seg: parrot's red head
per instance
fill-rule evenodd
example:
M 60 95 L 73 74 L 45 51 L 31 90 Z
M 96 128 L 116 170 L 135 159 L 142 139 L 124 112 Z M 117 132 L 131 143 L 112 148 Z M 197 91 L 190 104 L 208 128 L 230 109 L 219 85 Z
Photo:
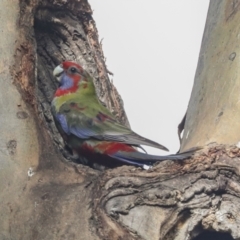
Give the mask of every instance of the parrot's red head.
M 61 64 L 64 71 L 68 76 L 79 81 L 81 77 L 83 74 L 83 68 L 78 64 L 74 62 L 66 61 Z
M 55 97 L 61 96 L 66 94 L 75 92 L 79 89 L 80 85 L 80 83 L 85 82 L 85 84 L 88 80 L 86 73 L 80 65 L 76 63 L 68 61 L 66 61 L 54 68 L 53 75 L 58 79 L 59 83 L 59 87 L 55 93 Z

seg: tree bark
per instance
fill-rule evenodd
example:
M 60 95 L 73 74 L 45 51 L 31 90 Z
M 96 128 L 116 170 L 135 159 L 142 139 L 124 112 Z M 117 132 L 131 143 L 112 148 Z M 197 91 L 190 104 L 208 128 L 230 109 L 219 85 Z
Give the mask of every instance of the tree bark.
M 56 85 L 52 75 L 53 68 L 65 59 L 80 62 L 93 76 L 99 99 L 115 114 L 118 120 L 124 124 L 129 125 L 123 107 L 121 98 L 109 78 L 91 9 L 87 0 L 32 0 L 2 0 L 0 4 L 1 28 L 3 33 L 0 39 L 0 66 L 1 82 L 0 107 L 1 111 L 0 126 L 1 135 L 0 144 L 0 239 L 29 239 L 40 240 L 86 239 L 90 240 L 101 239 L 144 239 L 185 240 L 214 238 L 229 239 L 240 239 L 239 222 L 240 203 L 239 164 L 240 150 L 237 146 L 229 145 L 238 141 L 236 130 L 238 112 L 238 60 L 238 22 L 240 5 L 239 1 L 211 1 L 193 90 L 187 113 L 184 135 L 181 150 L 199 145 L 206 147 L 191 158 L 182 162 L 167 161 L 159 163 L 147 171 L 131 166 L 124 166 L 103 171 L 98 171 L 72 161 L 55 127 L 50 111 L 50 104 Z M 205 146 L 213 141 L 219 143 Z
M 240 10 L 240 1 L 224 1 L 211 1 L 208 14 L 196 73 L 192 92 L 188 108 L 184 134 L 182 139 L 181 150 L 185 150 L 198 145 L 203 146 L 210 143 L 215 142 L 219 144 L 233 144 L 239 141 L 240 124 L 237 122 L 240 117 L 240 101 L 239 103 L 240 83 L 239 79 L 240 75 L 239 46 L 240 28 L 239 24 L 240 20 L 239 8 Z

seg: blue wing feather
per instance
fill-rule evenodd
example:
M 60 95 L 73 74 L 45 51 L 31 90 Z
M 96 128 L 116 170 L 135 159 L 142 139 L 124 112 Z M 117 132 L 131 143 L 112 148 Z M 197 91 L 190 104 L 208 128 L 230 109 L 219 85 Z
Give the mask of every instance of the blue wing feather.
M 66 116 L 63 114 L 57 114 L 55 115 L 56 119 L 61 126 L 63 131 L 68 135 L 72 134 L 80 138 L 81 139 L 87 139 L 94 136 L 96 133 L 90 129 L 88 128 L 81 128 L 81 126 L 69 126 L 67 122 Z
M 70 133 L 69 129 L 65 115 L 61 114 L 56 114 L 55 117 L 58 122 L 58 124 L 59 122 L 64 132 L 69 135 Z
M 92 136 L 94 136 L 94 132 L 90 129 L 75 127 L 70 127 L 69 130 L 70 128 L 70 133 L 71 133 L 76 136 L 80 138 L 81 139 L 88 139 Z

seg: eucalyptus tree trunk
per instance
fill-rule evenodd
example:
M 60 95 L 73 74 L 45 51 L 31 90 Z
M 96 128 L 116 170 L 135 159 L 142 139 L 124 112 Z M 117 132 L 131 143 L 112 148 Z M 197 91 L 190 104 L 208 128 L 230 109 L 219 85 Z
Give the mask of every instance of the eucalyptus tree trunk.
M 238 135 L 239 95 L 240 89 L 239 72 L 240 1 L 221 0 L 211 1 L 196 75 L 192 94 L 187 112 L 184 134 L 181 146 L 182 150 L 197 146 L 204 146 L 203 150 L 195 154 L 191 159 L 180 162 L 167 161 L 156 164 L 153 168 L 147 171 L 131 166 L 124 166 L 99 172 L 84 165 L 73 163 L 56 129 L 50 111 L 50 104 L 56 85 L 52 75 L 53 68 L 65 59 L 73 60 L 82 64 L 93 76 L 99 99 L 114 113 L 121 123 L 128 125 L 121 98 L 109 78 L 91 9 L 87 0 L 1 0 L 0 5 L 0 28 L 2 32 L 0 39 L 0 114 L 0 240 L 32 239 L 41 240 L 85 239 L 89 240 L 102 239 L 144 239 L 149 240 L 162 239 L 167 240 L 218 239 L 240 239 L 240 222 L 239 218 L 240 206 L 239 162 L 240 150 L 236 144 L 239 140 Z

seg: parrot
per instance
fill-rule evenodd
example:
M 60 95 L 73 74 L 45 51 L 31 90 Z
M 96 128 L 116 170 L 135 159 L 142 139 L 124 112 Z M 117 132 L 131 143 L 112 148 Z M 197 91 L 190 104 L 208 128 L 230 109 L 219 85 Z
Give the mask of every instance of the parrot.
M 54 69 L 53 74 L 59 82 L 59 86 L 54 95 L 51 105 L 51 110 L 56 126 L 66 145 L 71 151 L 74 156 L 78 156 L 80 162 L 88 165 L 94 167 L 94 164 L 103 165 L 109 168 L 124 165 L 133 165 L 138 167 L 147 168 L 157 161 L 170 160 L 182 160 L 188 158 L 192 155 L 192 150 L 179 154 L 175 154 L 163 156 L 150 155 L 137 149 L 142 145 L 154 147 L 162 150 L 169 151 L 166 147 L 158 143 L 141 136 L 119 122 L 111 112 L 98 100 L 92 76 L 79 64 L 71 61 L 64 61 Z

